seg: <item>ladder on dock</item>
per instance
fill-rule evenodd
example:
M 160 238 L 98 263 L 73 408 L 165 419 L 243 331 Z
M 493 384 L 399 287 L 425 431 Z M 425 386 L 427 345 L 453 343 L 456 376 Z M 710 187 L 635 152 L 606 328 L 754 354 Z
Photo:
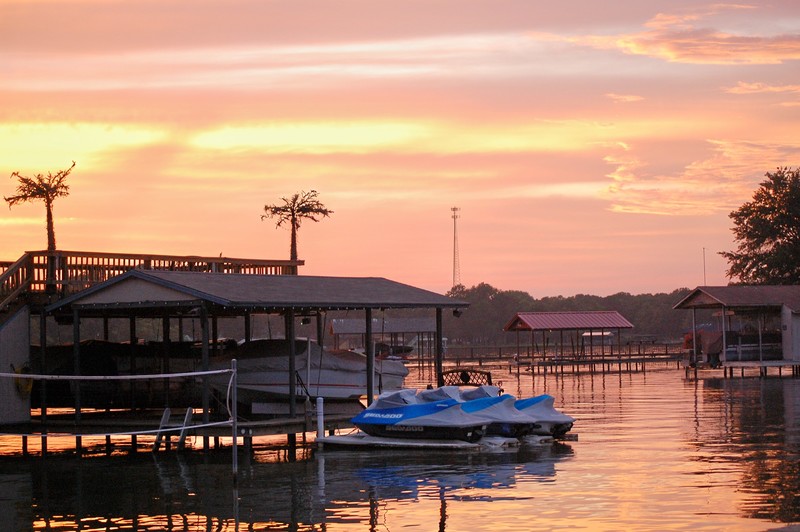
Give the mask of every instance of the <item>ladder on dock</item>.
M 165 408 L 161 418 L 159 429 L 156 436 L 153 448 L 154 453 L 158 451 L 165 436 L 169 439 L 169 433 L 175 429 L 180 428 L 177 450 L 183 450 L 185 447 L 185 442 L 193 412 L 193 409 L 190 407 L 186 409 L 182 424 L 176 425 L 170 424 L 171 412 L 171 408 Z

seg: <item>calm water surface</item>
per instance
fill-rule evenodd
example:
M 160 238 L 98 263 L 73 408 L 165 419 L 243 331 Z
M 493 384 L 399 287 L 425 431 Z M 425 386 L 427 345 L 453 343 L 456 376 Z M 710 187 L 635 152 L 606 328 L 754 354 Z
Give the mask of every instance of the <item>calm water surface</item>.
M 297 461 L 288 462 L 286 450 L 259 446 L 253 456 L 241 458 L 238 486 L 233 486 L 229 452 L 197 453 L 75 458 L 58 456 L 0 459 L 0 510 L 2 530 L 165 530 L 474 531 L 523 530 L 800 530 L 800 481 L 800 379 L 765 378 L 685 380 L 683 371 L 662 369 L 645 373 L 587 374 L 554 378 L 494 374 L 508 392 L 521 396 L 544 392 L 555 395 L 559 409 L 576 417 L 575 440 L 493 452 L 298 451 Z

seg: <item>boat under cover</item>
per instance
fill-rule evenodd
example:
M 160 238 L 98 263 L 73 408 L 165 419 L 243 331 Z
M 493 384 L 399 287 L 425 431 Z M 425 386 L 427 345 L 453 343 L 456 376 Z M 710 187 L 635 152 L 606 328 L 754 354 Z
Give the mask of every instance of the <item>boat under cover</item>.
M 352 351 L 322 349 L 317 343 L 297 338 L 295 342 L 295 370 L 297 386 L 296 396 L 322 397 L 331 400 L 357 399 L 367 393 L 366 356 Z M 244 343 L 232 350 L 226 350 L 223 356 L 212 360 L 211 369 L 228 368 L 233 357 L 237 359 L 237 390 L 239 402 L 250 403 L 276 397 L 284 398 L 289 396 L 289 363 L 290 343 L 284 339 L 260 339 Z M 382 391 L 394 391 L 402 389 L 408 370 L 401 360 L 376 360 L 374 378 L 376 390 Z M 225 394 L 228 384 L 228 379 L 211 379 L 211 385 Z

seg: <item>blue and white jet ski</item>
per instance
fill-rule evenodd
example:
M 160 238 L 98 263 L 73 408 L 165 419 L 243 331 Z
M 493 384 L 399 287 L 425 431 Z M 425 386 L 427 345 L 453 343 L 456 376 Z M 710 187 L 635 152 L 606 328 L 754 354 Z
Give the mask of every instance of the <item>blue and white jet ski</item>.
M 380 396 L 364 410 L 350 420 L 354 425 L 368 435 L 380 437 L 448 440 L 461 440 L 469 442 L 476 442 L 484 435 L 488 422 L 484 419 L 467 412 L 462 408 L 463 404 L 451 397 L 432 401 L 420 401 L 414 389 L 406 389 L 394 392 L 386 392 Z
M 531 434 L 535 428 L 535 420 L 515 408 L 516 397 L 509 394 L 500 394 L 499 387 L 488 385 L 465 388 L 455 386 L 445 386 L 434 389 L 420 391 L 416 396 L 422 400 L 444 400 L 450 398 L 459 401 L 462 406 L 462 410 L 483 420 L 487 423 L 486 434 L 505 437 L 518 438 Z
M 516 400 L 514 405 L 517 410 L 525 414 L 534 420 L 536 426 L 531 434 L 557 437 L 562 437 L 571 430 L 576 419 L 560 412 L 554 406 L 555 397 L 545 394 L 529 398 Z

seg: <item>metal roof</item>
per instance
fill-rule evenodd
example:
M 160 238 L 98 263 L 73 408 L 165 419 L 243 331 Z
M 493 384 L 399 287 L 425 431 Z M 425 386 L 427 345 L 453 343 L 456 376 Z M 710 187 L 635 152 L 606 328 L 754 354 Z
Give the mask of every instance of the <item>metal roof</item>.
M 674 306 L 673 309 L 693 309 L 726 307 L 743 309 L 774 308 L 779 308 L 785 305 L 795 312 L 800 311 L 800 285 L 733 285 L 729 286 L 701 286 L 696 288 Z
M 373 318 L 372 323 L 372 329 L 373 333 L 397 334 L 402 333 L 415 333 L 436 332 L 436 320 L 431 318 L 395 318 L 377 319 Z M 366 322 L 362 319 L 355 319 L 338 318 L 330 320 L 331 334 L 365 334 L 366 330 Z
M 63 312 L 72 307 L 99 310 L 158 308 L 173 306 L 198 306 L 201 302 L 213 306 L 218 313 L 228 308 L 231 313 L 244 310 L 269 311 L 288 309 L 302 310 L 309 309 L 320 310 L 382 308 L 453 308 L 466 307 L 469 303 L 383 278 L 330 277 L 289 275 L 259 275 L 177 271 L 131 270 L 119 276 L 63 299 L 47 308 L 47 312 Z
M 533 330 L 567 330 L 590 329 L 609 329 L 632 328 L 632 324 L 617 311 L 570 311 L 568 312 L 518 312 L 504 327 L 504 331 Z

